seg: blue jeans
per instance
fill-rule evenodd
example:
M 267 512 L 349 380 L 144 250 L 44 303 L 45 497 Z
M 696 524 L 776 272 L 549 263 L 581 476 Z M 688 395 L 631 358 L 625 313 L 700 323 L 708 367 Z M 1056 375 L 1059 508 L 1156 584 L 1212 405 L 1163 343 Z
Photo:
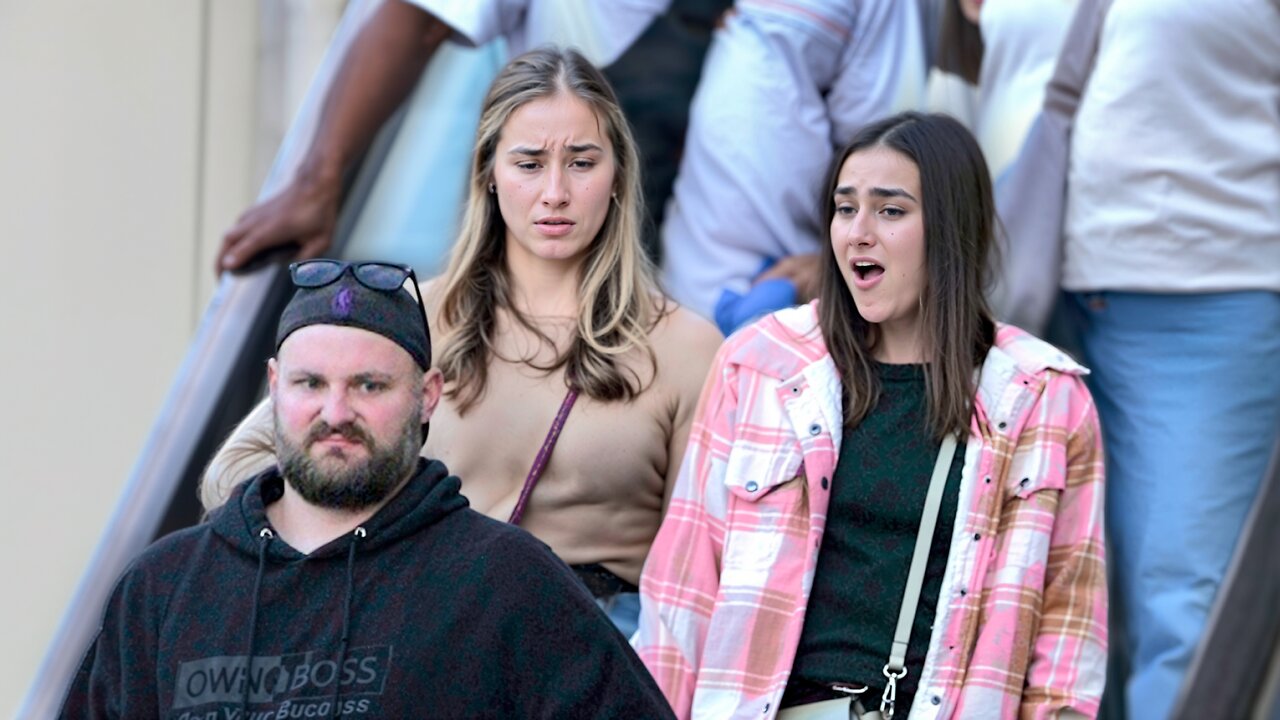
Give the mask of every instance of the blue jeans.
M 1128 672 L 1121 688 L 1130 719 L 1163 718 L 1169 715 L 1277 438 L 1280 427 L 1280 293 L 1261 291 L 1178 295 L 1108 292 L 1067 294 L 1068 314 L 1075 323 L 1103 429 L 1107 458 L 1107 522 L 1111 568 L 1113 648 L 1127 651 Z
M 621 633 L 629 639 L 634 635 L 638 627 L 638 618 L 640 607 L 639 593 L 619 593 L 611 596 L 596 599 L 596 603 L 608 616 Z

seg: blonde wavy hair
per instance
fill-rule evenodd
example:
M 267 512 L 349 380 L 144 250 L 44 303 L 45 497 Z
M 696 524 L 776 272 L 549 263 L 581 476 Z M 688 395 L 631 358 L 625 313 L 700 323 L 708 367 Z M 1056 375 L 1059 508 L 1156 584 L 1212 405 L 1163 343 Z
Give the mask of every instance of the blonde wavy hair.
M 445 338 L 436 361 L 447 384 L 446 394 L 464 414 L 485 392 L 489 359 L 496 354 L 497 316 L 502 310 L 552 348 L 555 343 L 515 306 L 505 264 L 505 227 L 495 195 L 489 192 L 500 134 L 510 116 L 526 103 L 568 92 L 592 107 L 612 146 L 615 162 L 614 197 L 599 233 L 589 248 L 581 272 L 577 319 L 571 344 L 546 365 L 530 365 L 547 373 L 565 368 L 566 382 L 588 396 L 601 401 L 631 400 L 645 388 L 639 376 L 619 362 L 621 356 L 635 349 L 643 350 L 656 371 L 656 364 L 648 334 L 667 309 L 653 266 L 641 246 L 642 199 L 637 148 L 612 88 L 602 73 L 576 51 L 544 46 L 511 60 L 493 81 L 483 104 L 472 161 L 468 198 L 460 233 L 441 281 L 440 312 Z

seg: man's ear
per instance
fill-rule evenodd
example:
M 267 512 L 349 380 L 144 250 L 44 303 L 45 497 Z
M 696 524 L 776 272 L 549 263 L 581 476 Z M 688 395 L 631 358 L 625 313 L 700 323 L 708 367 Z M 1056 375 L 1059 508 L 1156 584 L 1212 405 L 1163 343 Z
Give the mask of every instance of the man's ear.
M 428 423 L 438 404 L 442 394 L 443 380 L 441 371 L 435 367 L 423 374 L 423 398 L 421 423 Z
M 274 404 L 277 392 L 278 370 L 278 361 L 274 357 L 267 360 L 267 374 L 269 394 Z

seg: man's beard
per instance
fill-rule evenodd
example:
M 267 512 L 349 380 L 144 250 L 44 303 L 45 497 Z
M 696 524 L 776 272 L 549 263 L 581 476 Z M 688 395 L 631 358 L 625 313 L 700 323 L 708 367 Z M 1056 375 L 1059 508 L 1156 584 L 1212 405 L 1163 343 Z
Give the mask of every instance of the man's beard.
M 336 427 L 320 421 L 313 425 L 301 445 L 293 443 L 281 429 L 278 416 L 274 419 L 278 462 L 284 479 L 307 503 L 324 508 L 357 511 L 376 505 L 386 499 L 416 467 L 421 447 L 420 409 L 416 409 L 407 417 L 395 444 L 381 447 L 360 427 L 350 422 Z M 327 470 L 307 453 L 313 443 L 335 433 L 341 434 L 345 439 L 362 444 L 369 455 L 365 461 Z

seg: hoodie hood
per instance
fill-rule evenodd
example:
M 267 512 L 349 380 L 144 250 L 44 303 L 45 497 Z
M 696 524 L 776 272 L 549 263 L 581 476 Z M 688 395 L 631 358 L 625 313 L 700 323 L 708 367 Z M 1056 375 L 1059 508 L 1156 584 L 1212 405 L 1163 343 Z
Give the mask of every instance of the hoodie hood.
M 439 461 L 420 458 L 416 471 L 393 498 L 362 525 L 366 534 L 360 541 L 360 553 L 369 552 L 396 541 L 438 521 L 447 515 L 468 506 L 468 502 L 460 493 L 460 481 Z M 265 508 L 283 497 L 284 481 L 277 467 L 272 467 L 238 486 L 225 504 L 211 515 L 210 523 L 215 534 L 243 554 L 257 558 L 262 550 L 262 530 L 271 528 Z M 344 559 L 353 540 L 351 534 L 345 534 L 308 554 L 304 555 L 283 542 L 271 542 L 266 549 L 267 561 L 286 562 L 301 560 Z

